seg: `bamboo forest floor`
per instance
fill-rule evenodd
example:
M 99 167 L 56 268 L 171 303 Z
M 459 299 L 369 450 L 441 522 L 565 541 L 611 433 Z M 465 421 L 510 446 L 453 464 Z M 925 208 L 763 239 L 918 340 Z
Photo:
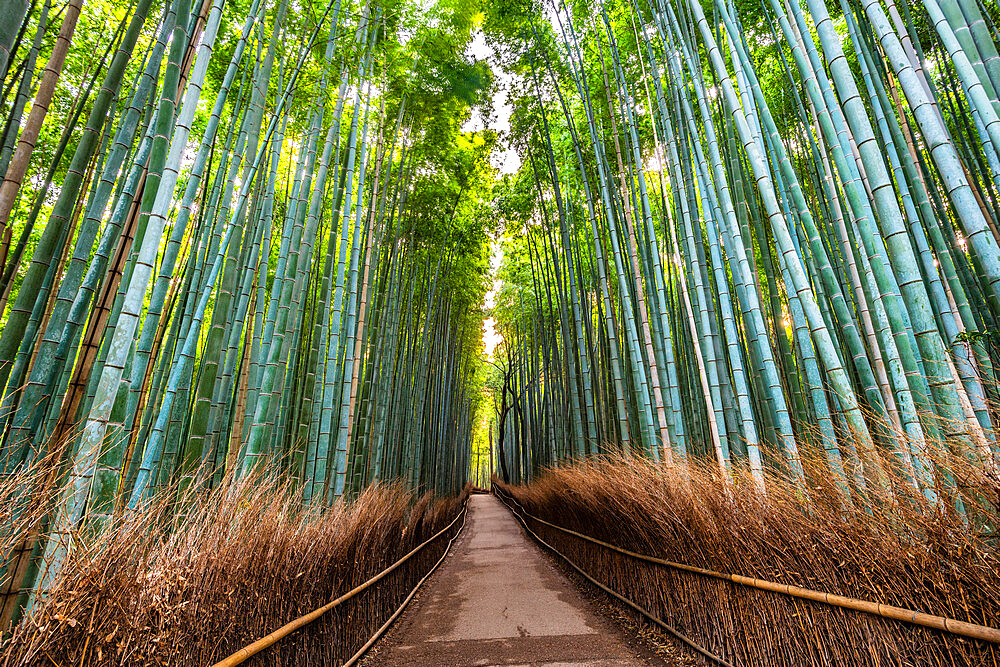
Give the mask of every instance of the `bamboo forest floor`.
M 650 651 L 642 641 L 619 628 L 525 535 L 512 515 L 493 496 L 475 495 L 470 498 L 468 525 L 452 552 L 365 666 L 419 665 L 436 666 L 538 665 L 627 667 L 645 665 L 671 665 Z

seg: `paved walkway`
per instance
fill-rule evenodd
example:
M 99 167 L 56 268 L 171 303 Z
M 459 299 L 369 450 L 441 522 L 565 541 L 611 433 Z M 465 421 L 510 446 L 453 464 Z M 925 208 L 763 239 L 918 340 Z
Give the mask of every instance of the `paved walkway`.
M 601 616 L 525 534 L 510 513 L 493 496 L 471 496 L 466 530 L 454 546 L 452 552 L 404 614 L 370 663 L 377 665 L 465 666 L 524 665 L 623 667 L 666 664 L 625 636 L 614 624 Z

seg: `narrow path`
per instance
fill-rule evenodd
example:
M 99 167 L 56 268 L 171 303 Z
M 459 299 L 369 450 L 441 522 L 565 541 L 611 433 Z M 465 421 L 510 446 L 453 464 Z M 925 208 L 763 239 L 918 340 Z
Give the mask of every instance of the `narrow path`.
M 594 666 L 619 667 L 666 664 L 594 610 L 574 586 L 524 534 L 511 514 L 493 496 L 475 495 L 470 498 L 468 523 L 465 532 L 449 557 L 400 620 L 386 642 L 368 664 L 379 665 L 473 666 L 506 665 Z

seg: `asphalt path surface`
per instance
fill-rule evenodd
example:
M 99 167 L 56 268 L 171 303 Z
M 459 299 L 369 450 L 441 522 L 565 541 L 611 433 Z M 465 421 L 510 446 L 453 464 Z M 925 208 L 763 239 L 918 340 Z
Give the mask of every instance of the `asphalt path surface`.
M 635 638 L 627 635 L 595 608 L 523 532 L 508 510 L 490 495 L 473 495 L 469 501 L 468 524 L 453 550 L 366 665 L 488 666 L 495 665 L 526 665 L 623 667 L 666 664 Z

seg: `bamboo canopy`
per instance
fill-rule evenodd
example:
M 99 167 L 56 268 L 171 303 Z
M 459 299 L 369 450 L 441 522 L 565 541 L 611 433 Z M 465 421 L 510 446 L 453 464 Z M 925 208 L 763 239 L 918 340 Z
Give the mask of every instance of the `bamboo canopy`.
M 745 469 L 765 491 L 772 472 L 803 486 L 835 485 L 846 504 L 907 500 L 962 513 L 971 499 L 970 476 L 997 474 L 995 342 L 998 273 L 996 112 L 994 7 L 989 3 L 928 0 L 917 7 L 879 2 L 802 3 L 662 0 L 601 3 L 591 11 L 556 0 L 488 14 L 484 29 L 502 54 L 516 92 L 512 135 L 524 159 L 521 168 L 498 183 L 507 231 L 496 315 L 505 342 L 491 382 L 500 419 L 497 431 L 502 477 L 515 484 L 530 479 L 544 467 L 598 454 L 639 453 L 667 466 L 711 459 L 723 478 Z
M 82 531 L 96 531 L 160 494 L 212 489 L 228 475 L 248 475 L 263 466 L 296 481 L 304 503 L 327 506 L 379 480 L 406 479 L 412 488 L 453 496 L 465 485 L 474 412 L 479 328 L 489 253 L 483 195 L 489 183 L 488 155 L 496 133 L 464 134 L 459 127 L 488 84 L 485 66 L 461 58 L 471 30 L 470 17 L 445 6 L 418 18 L 411 7 L 322 3 L 142 0 L 125 9 L 101 2 L 82 12 L 78 1 L 58 11 L 48 0 L 3 18 L 5 112 L 0 174 L 4 317 L 0 340 L 2 471 L 8 478 L 50 459 L 59 465 L 47 481 L 61 490 L 36 529 L 4 561 L 4 623 L 52 584 Z M 62 89 L 78 91 L 65 109 L 50 104 Z M 25 488 L 23 514 L 37 488 Z M 58 15 L 62 23 L 54 46 L 49 46 Z M 90 32 L 73 38 L 77 21 Z

